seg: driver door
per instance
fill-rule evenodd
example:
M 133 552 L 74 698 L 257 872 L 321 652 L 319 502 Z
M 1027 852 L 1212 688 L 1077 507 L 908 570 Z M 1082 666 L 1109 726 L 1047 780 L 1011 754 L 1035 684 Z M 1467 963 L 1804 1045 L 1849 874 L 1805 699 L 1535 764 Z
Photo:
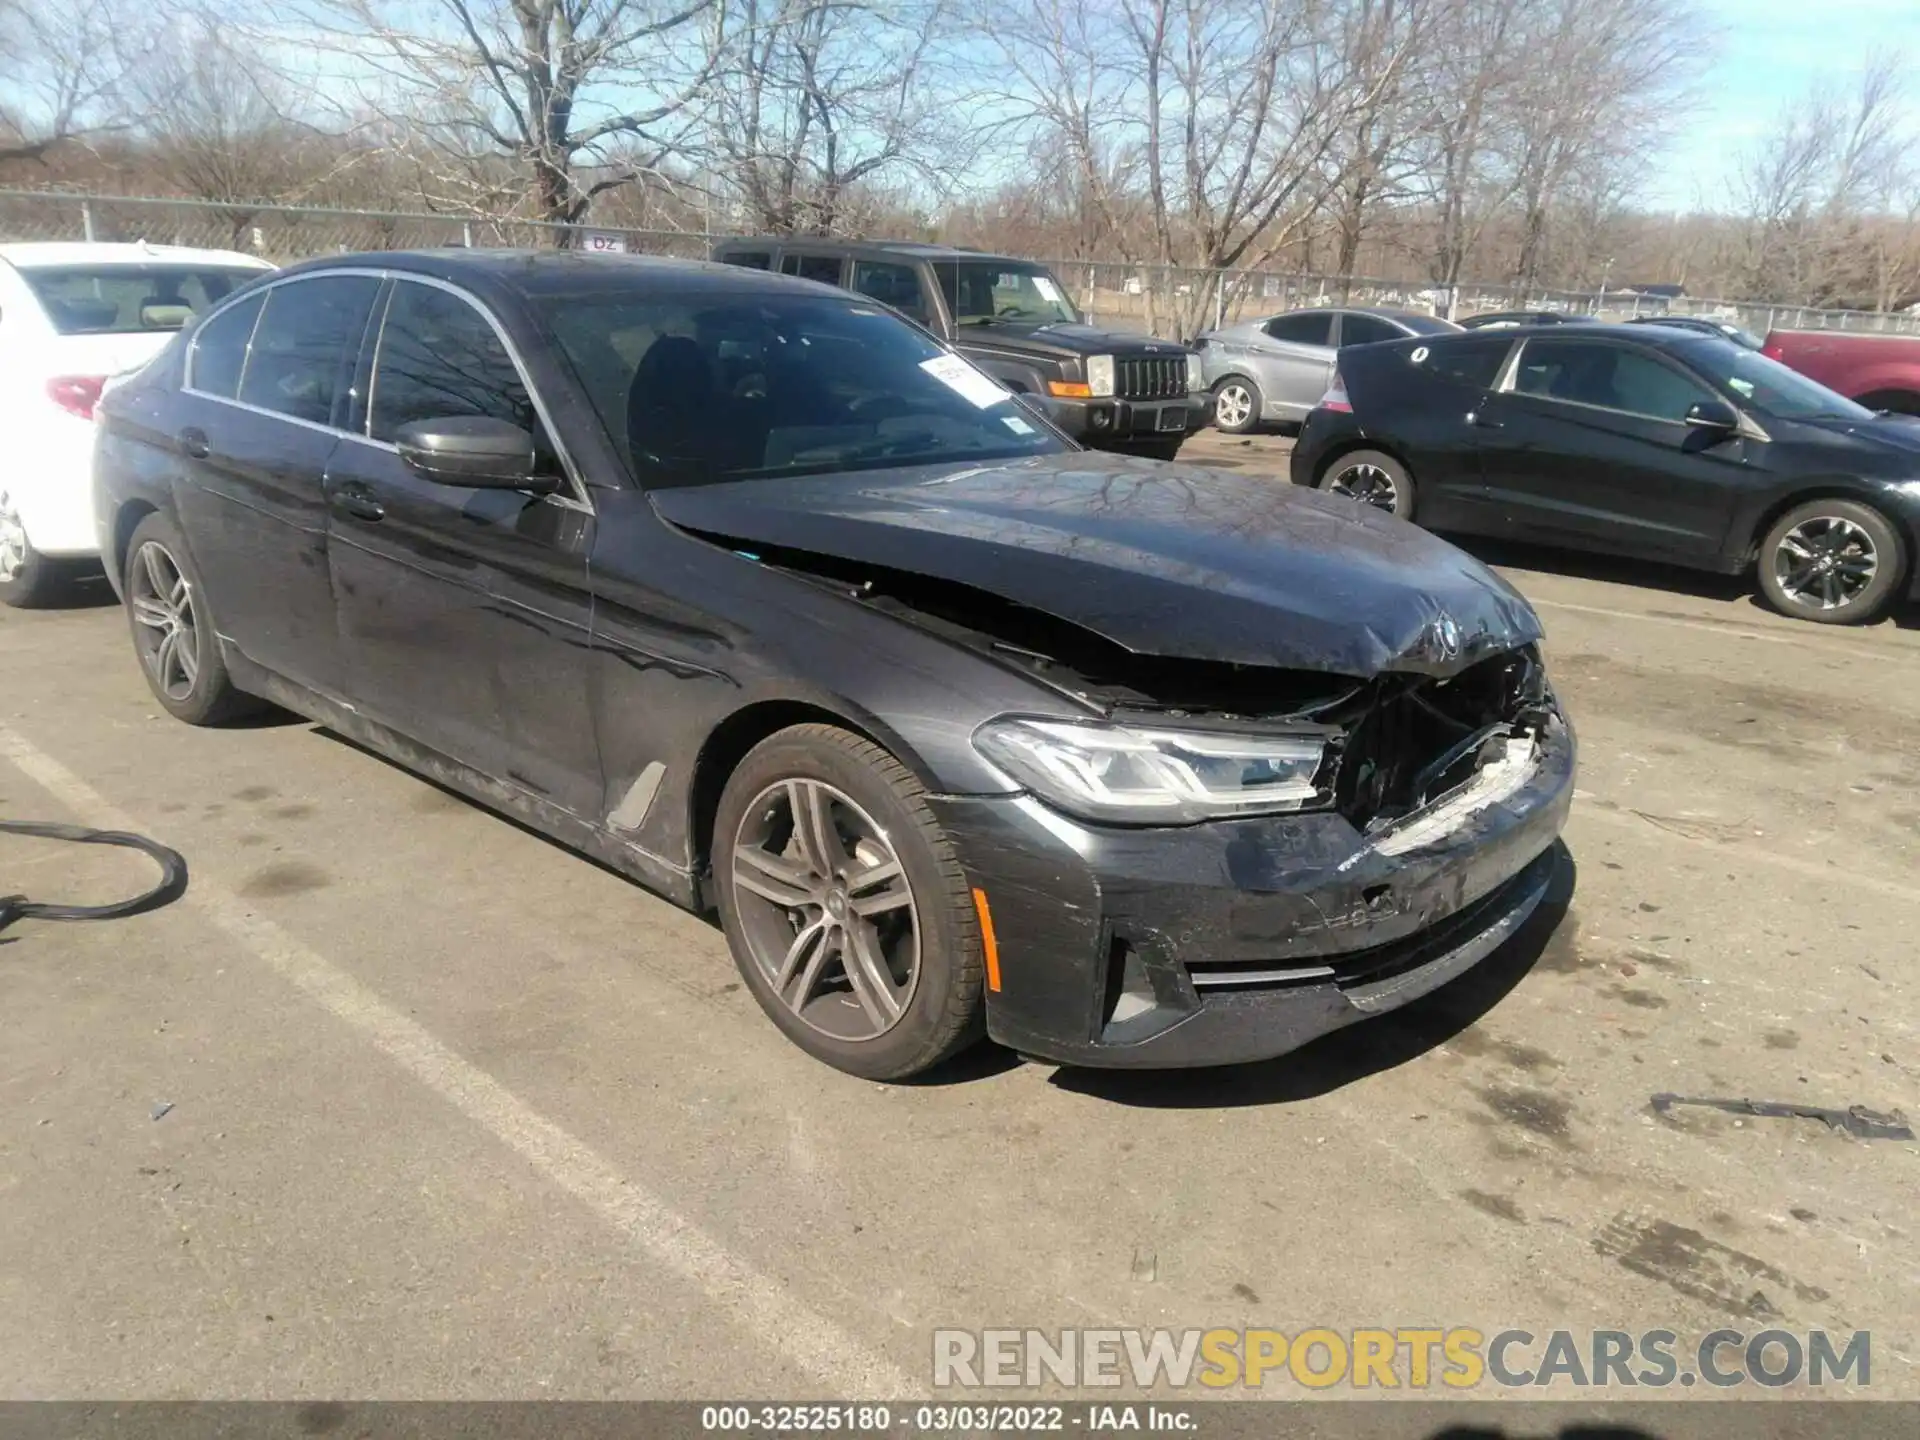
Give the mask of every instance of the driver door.
M 329 547 L 338 618 L 357 705 L 374 718 L 443 755 L 597 824 L 602 810 L 599 760 L 587 697 L 588 557 L 596 520 L 583 492 L 576 487 L 546 496 L 441 483 L 411 470 L 392 445 L 395 430 L 412 421 L 479 415 L 507 421 L 533 433 L 548 465 L 562 466 L 503 333 L 476 301 L 449 288 L 396 276 L 371 358 L 369 397 L 356 435 L 342 442 L 328 466 Z

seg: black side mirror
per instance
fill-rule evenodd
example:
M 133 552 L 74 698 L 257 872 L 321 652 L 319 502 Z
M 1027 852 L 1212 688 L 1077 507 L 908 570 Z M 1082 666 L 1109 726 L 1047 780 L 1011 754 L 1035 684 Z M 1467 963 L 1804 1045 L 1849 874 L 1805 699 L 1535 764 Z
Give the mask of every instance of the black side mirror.
M 1685 423 L 1696 431 L 1717 433 L 1723 436 L 1735 432 L 1739 427 L 1739 413 L 1729 404 L 1718 399 L 1694 403 L 1685 414 Z
M 534 438 L 523 428 L 491 417 L 466 416 L 420 420 L 401 426 L 395 433 L 395 445 L 405 464 L 432 481 L 471 488 L 513 489 L 547 494 L 560 488 L 557 476 L 537 476 Z

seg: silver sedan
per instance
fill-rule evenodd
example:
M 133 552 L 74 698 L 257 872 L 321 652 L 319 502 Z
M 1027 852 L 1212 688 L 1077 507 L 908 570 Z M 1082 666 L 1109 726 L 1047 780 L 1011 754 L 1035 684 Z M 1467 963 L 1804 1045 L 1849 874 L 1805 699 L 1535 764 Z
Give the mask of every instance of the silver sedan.
M 1301 421 L 1328 390 L 1338 351 L 1345 347 L 1455 331 L 1460 327 L 1434 316 L 1398 310 L 1367 308 L 1323 308 L 1293 311 L 1203 333 L 1194 342 L 1202 357 L 1205 383 L 1213 395 L 1213 423 L 1227 433 L 1247 433 L 1267 423 Z

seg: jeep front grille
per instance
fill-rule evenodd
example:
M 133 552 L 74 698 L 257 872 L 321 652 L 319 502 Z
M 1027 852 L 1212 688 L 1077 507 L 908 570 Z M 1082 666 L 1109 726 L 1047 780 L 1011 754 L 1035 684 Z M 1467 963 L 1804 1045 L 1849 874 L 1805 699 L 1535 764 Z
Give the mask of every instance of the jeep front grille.
M 1186 397 L 1187 392 L 1185 355 L 1169 357 L 1121 357 L 1116 360 L 1116 386 L 1118 398 L 1129 400 L 1160 400 Z

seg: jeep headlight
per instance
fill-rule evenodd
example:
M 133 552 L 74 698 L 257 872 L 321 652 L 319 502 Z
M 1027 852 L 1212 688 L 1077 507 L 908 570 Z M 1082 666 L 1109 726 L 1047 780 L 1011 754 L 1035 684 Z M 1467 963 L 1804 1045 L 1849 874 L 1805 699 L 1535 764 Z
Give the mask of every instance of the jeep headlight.
M 1110 355 L 1095 355 L 1086 361 L 1087 380 L 1091 395 L 1095 397 L 1112 397 L 1115 393 L 1115 358 Z
M 1186 382 L 1189 391 L 1198 391 L 1205 388 L 1203 357 L 1197 352 L 1189 351 L 1186 356 Z
M 1328 768 L 1326 740 L 1316 735 L 1271 735 L 1125 726 L 1110 723 L 999 717 L 981 726 L 972 738 L 977 751 L 1053 807 L 1086 820 L 1138 824 L 1178 824 L 1239 815 L 1297 811 L 1330 798 L 1321 773 Z

